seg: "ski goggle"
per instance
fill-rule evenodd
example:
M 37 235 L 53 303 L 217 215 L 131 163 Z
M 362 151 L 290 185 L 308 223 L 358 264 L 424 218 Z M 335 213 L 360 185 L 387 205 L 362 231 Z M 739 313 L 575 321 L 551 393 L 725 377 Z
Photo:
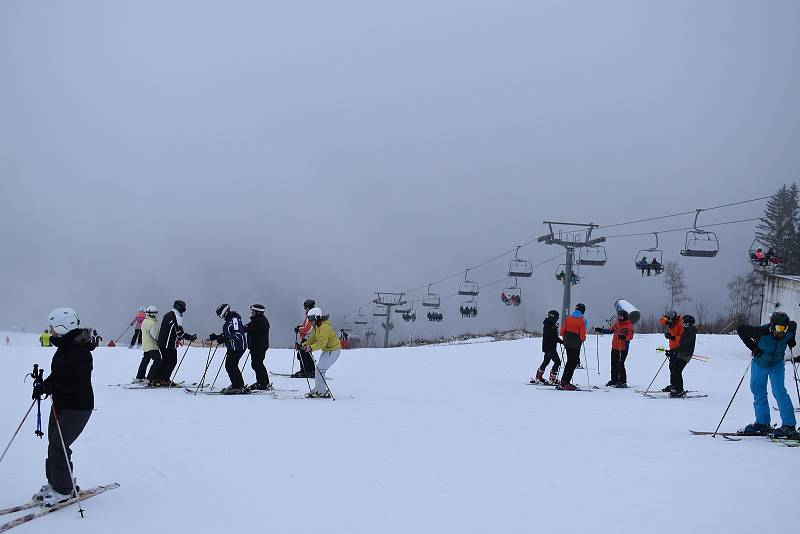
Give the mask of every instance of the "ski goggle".
M 783 325 L 773 325 L 773 330 L 778 333 L 784 334 L 787 330 L 789 326 Z

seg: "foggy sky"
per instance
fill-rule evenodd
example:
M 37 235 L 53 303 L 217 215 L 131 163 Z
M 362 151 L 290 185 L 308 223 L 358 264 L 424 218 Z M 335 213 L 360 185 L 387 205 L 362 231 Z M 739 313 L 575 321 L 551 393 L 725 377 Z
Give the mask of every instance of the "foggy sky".
M 43 329 L 50 309 L 69 304 L 110 339 L 122 331 L 140 305 L 156 304 L 165 312 L 176 297 L 188 301 L 185 327 L 202 335 L 220 328 L 214 306 L 226 301 L 245 316 L 254 301 L 267 305 L 275 345 L 289 343 L 305 297 L 314 297 L 340 328 L 343 314 L 370 300 L 374 290 L 404 290 L 449 275 L 544 233 L 544 218 L 606 224 L 762 196 L 800 177 L 800 68 L 800 4 L 793 2 L 449 2 L 39 2 L 0 2 L 0 247 L 0 328 Z M 637 249 L 650 247 L 651 237 L 608 241 L 609 265 L 585 272 L 572 302 L 585 301 L 593 323 L 608 316 L 615 298 L 628 298 L 646 313 L 659 311 L 668 297 L 660 279 L 641 279 L 632 266 Z M 554 262 L 523 282 L 524 306 L 508 311 L 499 301 L 499 286 L 481 292 L 479 320 L 457 319 L 458 298 L 446 302 L 444 325 L 431 328 L 418 308 L 416 336 L 513 326 L 537 327 L 545 310 L 561 307 Z M 719 228 L 722 251 L 716 259 L 681 259 L 682 234 L 662 236 L 665 260 L 677 259 L 685 269 L 693 303 L 703 301 L 713 312 L 727 306 L 726 281 L 746 269 L 753 224 Z M 708 223 L 759 216 L 763 202 L 705 214 Z M 616 234 L 687 226 L 691 217 L 608 230 Z M 470 274 L 479 283 L 500 279 L 508 265 L 503 259 Z M 520 253 L 536 263 L 557 254 L 556 248 L 536 244 Z M 455 293 L 457 279 L 433 288 L 444 294 Z M 398 318 L 394 338 L 410 333 Z

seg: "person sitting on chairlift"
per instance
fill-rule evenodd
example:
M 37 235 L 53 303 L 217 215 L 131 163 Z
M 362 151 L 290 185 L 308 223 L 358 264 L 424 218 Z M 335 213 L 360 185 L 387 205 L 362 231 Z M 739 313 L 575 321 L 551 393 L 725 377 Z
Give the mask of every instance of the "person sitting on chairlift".
M 641 260 L 636 263 L 636 267 L 641 271 L 641 276 L 644 277 L 646 270 L 649 277 L 650 275 L 650 271 L 651 267 L 646 256 L 644 256 Z
M 656 272 L 655 273 L 656 275 L 660 274 L 663 270 L 663 266 L 662 264 L 658 262 L 656 257 L 653 257 L 652 261 L 650 264 L 650 268 L 648 271 L 648 277 L 650 274 L 649 270 L 651 269 Z

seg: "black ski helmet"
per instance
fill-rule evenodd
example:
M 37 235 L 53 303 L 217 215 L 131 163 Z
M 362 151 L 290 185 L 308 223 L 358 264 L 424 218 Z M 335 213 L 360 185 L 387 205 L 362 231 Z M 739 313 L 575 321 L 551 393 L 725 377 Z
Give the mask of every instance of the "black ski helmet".
M 259 314 L 263 314 L 265 311 L 265 306 L 261 304 L 254 304 L 250 306 L 251 311 L 252 311 Z
M 585 304 L 581 303 L 579 303 L 575 306 L 575 310 L 582 312 L 580 313 L 585 313 L 586 309 L 586 308 Z
M 306 299 L 308 300 L 305 300 L 303 305 L 304 309 L 308 310 L 314 308 L 316 305 L 315 300 L 311 299 Z
M 173 304 L 173 308 L 181 314 L 185 313 L 186 309 L 186 303 L 182 300 L 175 300 Z
M 547 315 L 547 317 L 557 322 L 560 316 L 558 311 L 554 310 L 550 310 Z
M 776 325 L 789 326 L 790 320 L 788 316 L 785 312 L 780 311 L 776 311 L 771 315 L 770 320 L 770 325 L 772 326 Z
M 669 310 L 663 315 L 668 319 L 674 321 L 678 316 L 677 312 L 673 310 Z
M 626 321 L 629 319 L 629 315 L 627 311 L 623 309 L 620 309 L 617 314 L 619 316 L 617 317 L 622 317 L 622 320 Z
M 227 304 L 220 304 L 216 309 L 216 315 L 219 317 L 224 319 L 231 307 Z
M 694 325 L 696 321 L 694 317 L 691 315 L 685 314 L 687 315 L 683 315 L 682 320 L 683 320 L 683 324 L 687 326 L 690 325 Z

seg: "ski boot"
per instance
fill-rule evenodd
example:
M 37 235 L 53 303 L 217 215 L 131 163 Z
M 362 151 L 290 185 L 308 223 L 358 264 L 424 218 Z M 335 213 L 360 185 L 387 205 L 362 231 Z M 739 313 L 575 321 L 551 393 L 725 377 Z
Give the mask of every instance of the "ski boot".
M 682 398 L 686 396 L 687 392 L 687 391 L 683 390 L 683 391 L 670 390 L 669 395 L 670 398 Z
M 301 370 L 302 371 L 298 371 L 293 374 L 292 374 L 290 378 L 314 378 L 314 374 L 312 373 L 308 373 Z
M 771 437 L 778 439 L 787 439 L 796 440 L 800 439 L 800 435 L 794 426 L 787 425 L 783 425 L 773 431 Z
M 245 394 L 249 393 L 248 388 L 236 388 L 231 385 L 221 390 L 219 394 L 226 395 L 230 395 Z
M 272 385 L 273 384 L 263 384 L 255 383 L 245 388 L 251 391 L 270 391 L 274 389 Z
M 755 422 L 748 425 L 743 429 L 736 432 L 740 435 L 751 436 L 765 436 L 769 434 L 772 429 L 769 425 Z
M 529 382 L 532 384 L 539 384 L 548 385 L 547 381 L 543 378 L 544 373 L 541 369 L 537 369 L 535 378 Z
M 619 388 L 623 389 L 628 388 L 628 387 L 627 383 L 618 383 L 614 385 L 615 388 Z
M 557 371 L 551 371 L 551 372 L 549 376 L 549 385 L 554 385 L 558 383 L 558 379 L 557 378 L 558 374 Z
M 39 491 L 32 496 L 32 501 L 43 501 L 45 495 L 52 491 L 52 487 L 49 483 L 42 486 Z
M 574 385 L 568 382 L 562 380 L 556 389 L 570 391 L 576 391 L 578 388 Z
M 66 501 L 75 497 L 74 491 L 70 490 L 68 494 L 63 494 L 58 492 L 51 487 L 46 493 L 42 496 L 41 501 L 43 507 L 48 508 Z
M 660 391 L 662 392 L 669 393 L 673 390 L 672 385 L 669 385 L 665 387 Z
M 616 385 L 614 381 L 613 380 L 609 380 L 605 385 L 607 387 L 614 387 Z

